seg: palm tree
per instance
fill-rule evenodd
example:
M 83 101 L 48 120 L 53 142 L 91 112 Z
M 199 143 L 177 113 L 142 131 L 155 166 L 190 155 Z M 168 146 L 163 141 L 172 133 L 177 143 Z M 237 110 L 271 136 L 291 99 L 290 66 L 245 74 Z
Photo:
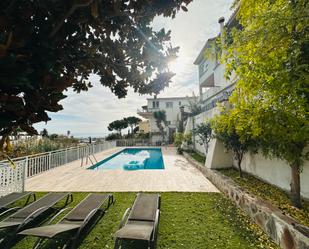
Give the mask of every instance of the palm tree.
M 156 121 L 156 124 L 159 129 L 163 139 L 163 141 L 165 141 L 164 134 L 165 136 L 164 132 L 165 134 L 164 130 L 164 126 L 167 126 L 166 114 L 165 111 L 157 111 L 153 113 L 153 115 Z

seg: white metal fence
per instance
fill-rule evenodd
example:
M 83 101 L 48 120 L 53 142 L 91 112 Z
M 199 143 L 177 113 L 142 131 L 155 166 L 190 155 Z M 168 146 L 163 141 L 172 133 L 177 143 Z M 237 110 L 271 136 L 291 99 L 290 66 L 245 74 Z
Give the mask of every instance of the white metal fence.
M 147 139 L 123 139 L 121 140 L 116 140 L 116 146 L 119 147 L 124 147 L 141 146 L 146 146 L 150 145 L 149 142 L 151 140 Z
M 20 192 L 24 190 L 24 185 L 25 179 L 36 175 L 54 168 L 76 160 L 80 159 L 89 155 L 97 153 L 111 148 L 116 147 L 116 142 L 112 141 L 108 142 L 97 144 L 92 144 L 84 146 L 75 147 L 69 148 L 23 157 L 15 158 L 13 159 L 15 166 L 14 168 L 7 160 L 0 161 L 0 196 L 8 194 L 12 192 Z

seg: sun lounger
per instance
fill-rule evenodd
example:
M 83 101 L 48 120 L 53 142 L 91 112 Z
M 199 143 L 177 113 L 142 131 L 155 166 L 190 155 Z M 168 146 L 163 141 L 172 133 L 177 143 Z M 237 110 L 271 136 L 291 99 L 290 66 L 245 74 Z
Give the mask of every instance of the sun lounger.
M 23 230 L 27 227 L 31 227 L 37 220 L 45 214 L 51 211 L 55 210 L 53 206 L 59 202 L 66 197 L 65 206 L 69 201 L 69 199 L 73 200 L 71 193 L 49 193 L 44 196 L 38 200 L 30 204 L 4 219 L 4 220 L 0 222 L 0 229 L 9 229 L 9 231 L 4 238 L 0 239 L 0 248 L 7 248 L 15 237 L 17 233 Z
M 39 237 L 33 248 L 39 248 L 43 243 L 45 239 L 56 239 L 68 241 L 65 248 L 69 247 L 71 248 L 75 248 L 79 242 L 78 239 L 83 231 L 85 231 L 86 226 L 97 216 L 96 222 L 102 217 L 106 210 L 113 202 L 113 195 L 107 194 L 90 194 L 72 210 L 60 220 L 57 224 L 38 227 L 25 230 L 19 233 L 19 235 L 25 235 Z M 53 221 L 59 214 L 68 209 L 68 207 L 57 214 L 49 223 L 50 225 Z M 101 207 L 107 202 L 107 208 L 105 209 Z M 91 222 L 93 225 L 89 230 L 97 223 L 95 222 Z
M 30 192 L 25 192 L 19 193 L 15 192 L 10 194 L 9 194 L 0 198 L 0 217 L 1 217 L 9 213 L 17 210 L 25 206 L 29 203 L 31 196 L 33 196 L 33 201 L 37 200 L 36 199 L 36 197 L 34 193 Z M 11 207 L 9 206 L 21 199 L 25 198 L 27 197 L 26 202 L 22 205 L 24 206 Z
M 122 219 L 119 229 L 115 234 L 116 239 L 115 244 L 115 249 L 121 248 L 124 240 L 137 240 L 144 241 L 148 243 L 148 248 L 156 248 L 156 241 L 157 237 L 158 227 L 160 212 L 160 195 L 156 194 L 149 194 L 139 193 L 136 198 L 132 208 L 127 209 Z

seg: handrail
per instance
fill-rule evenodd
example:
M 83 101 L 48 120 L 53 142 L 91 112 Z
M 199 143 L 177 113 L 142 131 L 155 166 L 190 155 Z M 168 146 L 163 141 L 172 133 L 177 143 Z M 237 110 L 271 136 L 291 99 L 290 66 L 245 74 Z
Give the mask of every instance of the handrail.
M 105 143 L 93 144 L 89 144 L 73 147 L 69 147 L 57 150 L 50 151 L 34 154 L 29 155 L 20 157 L 12 158 L 13 161 L 17 161 L 26 159 L 27 158 L 32 158 L 38 156 L 42 156 L 52 154 L 59 152 L 63 152 L 76 149 L 84 148 L 88 148 L 92 146 L 101 145 L 102 145 L 109 142 L 114 142 L 112 141 L 105 141 Z M 0 166 L 2 163 L 6 163 L 9 161 L 7 160 L 1 160 L 0 162 Z

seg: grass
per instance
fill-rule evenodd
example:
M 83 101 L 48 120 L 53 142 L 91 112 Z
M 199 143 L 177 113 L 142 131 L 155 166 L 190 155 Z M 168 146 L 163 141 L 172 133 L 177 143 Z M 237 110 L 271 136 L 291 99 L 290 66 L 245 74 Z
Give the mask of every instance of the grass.
M 158 249 L 186 249 L 219 248 L 226 249 L 279 248 L 254 224 L 229 200 L 219 193 L 176 193 L 162 193 L 161 212 L 158 241 Z M 83 249 L 106 248 L 113 248 L 114 242 L 113 235 L 118 228 L 122 216 L 126 209 L 132 205 L 135 197 L 135 193 L 114 193 L 114 197 L 117 201 L 108 211 L 83 241 L 79 248 Z M 31 237 L 25 237 L 16 244 L 13 248 L 18 249 L 32 248 L 35 239 Z M 69 205 L 74 206 L 85 197 L 88 193 L 74 193 L 74 202 Z M 50 245 L 46 248 L 57 248 Z M 137 249 L 137 246 L 127 248 Z M 39 193 L 40 197 L 43 194 Z
M 219 171 L 231 178 L 244 189 L 251 193 L 264 199 L 270 202 L 275 206 L 276 206 L 285 213 L 289 215 L 299 221 L 299 223 L 309 227 L 309 201 L 302 200 L 303 209 L 296 208 L 292 205 L 288 194 L 282 190 L 270 184 L 264 182 L 258 179 L 251 175 L 245 173 L 243 178 L 239 177 L 238 171 L 234 169 L 225 169 Z
M 190 152 L 189 151 L 190 156 L 195 160 L 200 163 L 205 164 L 206 157 L 194 151 Z

